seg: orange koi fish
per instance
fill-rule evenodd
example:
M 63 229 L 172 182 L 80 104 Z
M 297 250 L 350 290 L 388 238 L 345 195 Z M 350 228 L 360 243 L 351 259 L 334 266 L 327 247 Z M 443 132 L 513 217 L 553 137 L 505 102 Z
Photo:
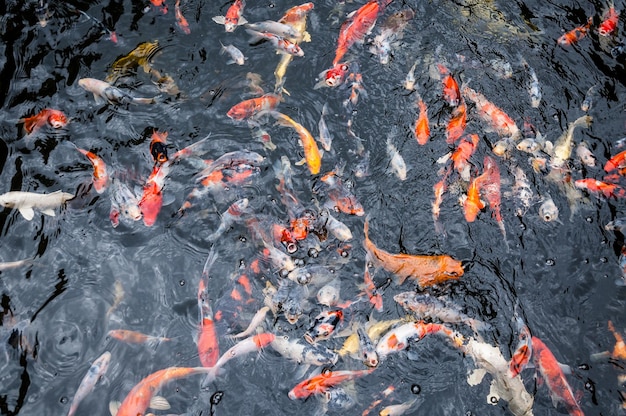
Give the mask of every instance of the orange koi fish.
M 460 173 L 469 167 L 469 160 L 475 151 L 477 147 L 479 140 L 479 136 L 475 134 L 470 134 L 468 139 L 467 135 L 461 142 L 451 156 L 453 163 L 454 168 Z
M 585 189 L 590 192 L 598 194 L 601 193 L 607 198 L 613 197 L 618 198 L 622 198 L 626 197 L 626 190 L 618 185 L 609 183 L 594 179 L 590 178 L 580 179 L 575 181 L 575 186 L 578 188 Z
M 533 357 L 547 386 L 549 389 L 554 403 L 560 402 L 564 404 L 568 412 L 572 416 L 585 416 L 575 399 L 571 388 L 566 379 L 561 366 L 553 354 L 543 342 L 538 338 L 533 335 L 532 339 Z
M 420 110 L 419 116 L 415 124 L 414 132 L 417 140 L 420 145 L 423 145 L 427 143 L 430 136 L 430 133 L 428 117 L 426 104 L 424 102 L 420 97 L 418 101 L 418 106 Z
M 287 127 L 293 128 L 298 134 L 304 150 L 305 159 L 308 167 L 311 174 L 315 175 L 320 172 L 321 164 L 321 159 L 322 157 L 318 147 L 313 137 L 309 131 L 301 125 L 286 115 L 276 111 L 272 111 L 271 115 L 276 119 L 278 124 Z
M 352 215 L 361 216 L 365 214 L 363 207 L 354 194 L 343 182 L 341 178 L 338 175 L 337 170 L 341 170 L 339 168 L 323 175 L 320 179 L 327 196 L 331 201 L 325 204 L 325 206 L 330 209 Z
M 499 168 L 495 160 L 489 156 L 484 156 L 484 164 L 483 168 L 486 175 L 481 187 L 481 190 L 488 202 L 492 214 L 498 223 L 501 224 L 501 228 L 503 228 L 503 223 L 500 210 L 501 196 L 500 190 L 501 186 L 501 180 Z
M 335 57 L 333 61 L 333 67 L 337 65 L 347 52 L 350 47 L 356 42 L 362 41 L 366 34 L 372 30 L 376 22 L 380 8 L 378 1 L 370 1 L 354 12 L 350 14 L 347 20 L 341 25 Z
M 208 256 L 204 266 L 198 289 L 198 300 L 200 317 L 200 321 L 197 344 L 200 361 L 203 367 L 214 367 L 219 358 L 219 347 L 217 334 L 213 318 L 213 313 L 209 303 L 209 295 L 206 286 L 206 282 L 209 277 L 209 271 L 217 257 L 216 251 L 212 248 Z
M 605 164 L 604 169 L 607 172 L 612 172 L 613 170 L 622 169 L 626 166 L 626 149 L 610 158 Z
M 179 28 L 186 34 L 190 34 L 191 32 L 188 22 L 184 16 L 183 15 L 180 8 L 180 0 L 176 0 L 175 7 L 175 14 L 176 22 Z
M 445 192 L 446 188 L 446 183 L 447 173 L 442 179 L 433 186 L 433 188 L 435 199 L 432 203 L 432 215 L 435 226 L 435 229 L 438 234 L 443 234 L 443 227 L 438 220 L 440 213 L 440 208 L 443 201 L 443 196 Z
M 467 119 L 467 108 L 465 102 L 461 98 L 460 104 L 453 109 L 452 115 L 448 123 L 446 130 L 446 141 L 448 144 L 452 144 L 461 137 L 465 130 Z
M 485 179 L 486 175 L 484 172 L 483 174 L 471 180 L 467 193 L 466 197 L 462 197 L 462 202 L 464 213 L 465 218 L 467 222 L 474 222 L 478 214 L 481 210 L 485 208 L 485 204 L 480 198 L 480 187 L 483 180 Z
M 259 97 L 245 100 L 230 108 L 226 115 L 233 120 L 242 120 L 251 118 L 263 111 L 270 111 L 275 109 L 281 100 L 280 95 L 269 93 Z
M 333 371 L 327 370 L 318 375 L 305 380 L 296 385 L 288 394 L 289 398 L 293 400 L 301 399 L 305 399 L 313 395 L 323 394 L 330 388 L 347 381 L 369 374 L 375 370 L 374 368 L 366 370 L 357 370 Z
M 151 4 L 156 7 L 160 8 L 163 14 L 166 14 L 168 10 L 166 3 L 165 5 L 165 0 L 150 0 Z
M 149 406 L 153 397 L 160 389 L 165 384 L 171 381 L 187 377 L 192 375 L 209 373 L 211 369 L 200 367 L 171 367 L 154 372 L 139 382 L 128 394 L 117 411 L 116 416 L 131 416 L 144 415 Z
M 501 136 L 506 136 L 515 139 L 521 134 L 519 129 L 514 121 L 501 109 L 491 102 L 487 100 L 485 96 L 468 87 L 464 87 L 462 91 L 463 95 L 468 99 L 474 102 L 480 118 L 484 121 L 490 124 L 494 131 Z
M 557 39 L 557 44 L 564 46 L 568 46 L 573 44 L 585 37 L 593 22 L 593 18 L 589 16 L 587 23 L 584 25 L 579 26 L 562 35 L 562 36 Z
M 146 226 L 152 226 L 154 224 L 163 204 L 163 197 L 162 190 L 164 186 L 165 180 L 170 171 L 171 166 L 169 162 L 166 162 L 161 165 L 154 167 L 152 172 L 143 188 L 143 192 L 138 204 L 143 216 L 143 221 Z
M 167 132 L 159 132 L 155 129 L 151 138 L 150 148 L 150 152 L 154 159 L 156 163 L 161 164 L 167 162 L 168 158 L 167 151 L 166 142 L 168 134 Z
M 46 124 L 55 129 L 59 129 L 64 127 L 68 124 L 68 119 L 62 111 L 54 109 L 45 108 L 35 115 L 21 119 L 20 120 L 23 124 L 23 130 L 26 135 L 29 135 L 38 130 Z
M 133 344 L 154 343 L 158 343 L 162 341 L 170 341 L 170 338 L 162 337 L 157 337 L 148 335 L 138 332 L 130 330 L 116 329 L 118 330 L 110 330 L 107 335 L 120 341 Z
M 616 340 L 615 345 L 611 354 L 611 358 L 618 360 L 626 360 L 626 344 L 623 339 L 620 333 L 615 330 L 613 324 L 609 319 L 608 324 L 608 328 L 613 334 Z
M 241 16 L 242 13 L 245 6 L 245 0 L 235 0 L 233 4 L 229 8 L 225 16 L 216 16 L 211 19 L 218 24 L 224 24 L 226 32 L 233 32 L 237 26 L 246 24 L 247 20 Z
M 369 221 L 366 218 L 364 229 L 365 238 L 364 243 L 365 248 L 371 256 L 372 260 L 377 264 L 398 277 L 398 283 L 401 284 L 409 277 L 417 280 L 419 286 L 422 288 L 442 283 L 449 280 L 457 280 L 463 275 L 464 271 L 461 262 L 447 255 L 423 255 L 393 254 L 385 251 L 375 246 L 368 236 Z
M 442 77 L 443 95 L 444 100 L 451 106 L 455 107 L 460 104 L 461 99 L 461 95 L 460 90 L 458 84 L 451 74 L 447 67 L 442 64 L 437 64 L 438 69 Z
M 96 192 L 100 194 L 104 192 L 109 182 L 109 176 L 107 172 L 106 162 L 102 159 L 92 152 L 76 147 L 78 151 L 88 158 L 93 166 L 93 184 Z
M 618 23 L 619 16 L 619 12 L 616 11 L 613 4 L 611 4 L 608 10 L 604 15 L 603 20 L 598 28 L 598 34 L 602 36 L 608 36 L 614 32 L 617 27 Z

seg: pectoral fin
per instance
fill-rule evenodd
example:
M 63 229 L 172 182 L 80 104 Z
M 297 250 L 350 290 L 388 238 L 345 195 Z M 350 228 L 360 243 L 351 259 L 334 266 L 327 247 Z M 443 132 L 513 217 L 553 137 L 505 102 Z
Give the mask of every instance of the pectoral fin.
M 171 408 L 171 407 L 168 401 L 165 397 L 159 396 L 155 396 L 151 398 L 150 402 L 149 407 L 155 410 L 167 410 Z
M 18 208 L 18 209 L 20 213 L 26 220 L 31 221 L 34 217 L 34 211 L 32 207 L 20 207 L 22 208 Z
M 216 16 L 212 18 L 213 21 L 219 24 L 225 25 L 225 16 Z
M 53 216 L 54 217 L 56 215 L 54 210 L 50 208 L 42 210 L 41 211 L 42 213 L 49 216 Z
M 486 373 L 486 370 L 482 368 L 476 368 L 476 369 L 472 371 L 469 375 L 467 379 L 467 381 L 470 386 L 474 386 L 480 384 L 484 377 Z

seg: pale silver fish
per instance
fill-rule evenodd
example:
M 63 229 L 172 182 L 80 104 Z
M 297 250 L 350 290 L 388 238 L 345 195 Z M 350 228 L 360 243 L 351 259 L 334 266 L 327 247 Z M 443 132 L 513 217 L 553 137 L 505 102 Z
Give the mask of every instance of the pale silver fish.
M 589 148 L 586 142 L 581 141 L 576 148 L 576 153 L 579 158 L 583 164 L 589 167 L 596 167 L 596 159 L 594 155 Z
M 110 219 L 114 228 L 118 226 L 121 219 L 122 220 L 132 222 L 142 220 L 143 215 L 139 206 L 139 199 L 127 185 L 115 179 L 111 184 L 111 200 Z
M 415 73 L 416 67 L 418 62 L 416 61 L 410 69 L 403 83 L 404 88 L 410 91 L 414 90 L 415 88 L 415 81 L 416 83 Z
M 267 313 L 271 308 L 268 306 L 264 306 L 257 311 L 251 320 L 249 325 L 246 330 L 234 335 L 230 336 L 230 338 L 243 338 L 248 336 L 252 334 L 261 324 L 265 319 Z
M 319 136 L 319 140 L 323 147 L 325 151 L 329 152 L 331 149 L 332 141 L 333 139 L 327 126 L 324 118 L 328 113 L 328 107 L 326 103 L 323 106 L 319 122 L 318 121 Z
M 545 222 L 549 222 L 558 221 L 559 214 L 559 210 L 551 197 L 548 197 L 542 204 L 539 208 L 539 215 Z
M 230 227 L 243 215 L 250 212 L 248 208 L 249 204 L 249 200 L 247 198 L 243 198 L 232 203 L 226 211 L 221 214 L 221 220 L 219 225 L 217 229 L 210 235 L 207 238 L 208 241 L 213 242 L 215 241 Z
M 352 240 L 353 236 L 349 228 L 342 222 L 333 217 L 329 209 L 325 209 L 319 214 L 321 220 L 326 219 L 325 226 L 328 231 L 336 238 L 341 241 L 347 241 Z
M 278 36 L 292 40 L 299 39 L 301 35 L 292 25 L 286 24 L 270 20 L 269 20 L 259 22 L 245 24 L 245 27 L 252 30 L 257 32 L 272 33 Z
M 73 416 L 82 400 L 90 393 L 92 392 L 98 380 L 102 378 L 108 369 L 111 358 L 111 352 L 106 351 L 93 362 L 87 373 L 83 378 L 75 394 L 69 409 L 68 416 Z
M 557 168 L 561 167 L 569 160 L 573 146 L 573 138 L 575 127 L 590 127 L 593 119 L 591 116 L 586 115 L 580 117 L 573 122 L 568 123 L 568 128 L 559 138 L 554 145 L 552 157 L 550 161 L 550 167 Z
M 230 55 L 231 59 L 226 62 L 226 64 L 230 64 L 235 63 L 238 65 L 244 65 L 246 58 L 242 52 L 238 48 L 231 44 L 229 45 L 224 45 L 220 40 L 221 47 L 220 54 L 228 53 Z
M 390 172 L 396 175 L 402 181 L 406 180 L 407 174 L 407 167 L 405 162 L 403 158 L 399 152 L 393 144 L 391 140 L 391 136 L 389 136 L 387 140 L 387 151 L 390 158 L 391 159 L 389 167 Z
M 520 217 L 524 215 L 530 207 L 535 197 L 529 182 L 525 173 L 519 166 L 515 166 L 512 171 L 515 181 L 512 190 L 515 197 L 519 204 L 516 208 L 515 213 Z
M 379 414 L 381 416 L 397 416 L 404 415 L 408 411 L 414 406 L 418 399 L 414 398 L 403 403 L 393 405 L 389 405 L 382 409 Z
M 330 366 L 335 364 L 338 360 L 338 354 L 319 343 L 317 344 L 311 344 L 303 342 L 298 338 L 291 339 L 287 336 L 276 336 L 271 344 L 274 350 L 284 357 L 294 361 L 299 364 L 306 364 L 318 366 Z
M 97 104 L 99 104 L 105 101 L 111 104 L 117 105 L 140 104 L 154 104 L 156 101 L 155 97 L 151 98 L 141 98 L 135 97 L 104 81 L 92 78 L 83 78 L 78 81 L 78 85 L 87 91 L 92 93 Z
M 333 306 L 337 305 L 340 301 L 340 279 L 334 279 L 334 280 L 320 288 L 317 293 L 316 297 L 319 303 L 326 306 Z
M 592 108 L 593 102 L 598 90 L 598 85 L 592 85 L 587 91 L 581 104 L 581 110 L 587 112 Z
M 542 97 L 541 90 L 538 78 L 535 72 L 525 59 L 520 55 L 520 60 L 523 66 L 525 67 L 529 74 L 530 78 L 528 85 L 528 91 L 531 101 L 531 107 L 535 108 L 539 107 Z
M 498 77 L 504 79 L 508 79 L 512 77 L 513 73 L 512 67 L 510 63 L 502 59 L 493 59 L 489 61 L 489 65 Z
M 74 197 L 74 195 L 66 192 L 58 191 L 48 194 L 44 194 L 19 191 L 11 191 L 4 194 L 0 195 L 0 205 L 5 207 L 18 209 L 19 212 L 28 222 L 34 218 L 34 208 L 49 216 L 55 216 L 55 209 Z

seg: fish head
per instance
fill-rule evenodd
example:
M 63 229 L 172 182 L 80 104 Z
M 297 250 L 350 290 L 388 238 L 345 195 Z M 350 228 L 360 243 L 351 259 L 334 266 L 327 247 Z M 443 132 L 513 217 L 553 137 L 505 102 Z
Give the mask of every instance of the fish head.
M 461 262 L 448 256 L 442 256 L 441 269 L 442 273 L 450 278 L 457 279 L 464 275 L 464 270 Z
M 48 117 L 48 122 L 50 126 L 56 129 L 62 128 L 66 126 L 68 122 L 67 117 L 60 111 L 53 111 Z

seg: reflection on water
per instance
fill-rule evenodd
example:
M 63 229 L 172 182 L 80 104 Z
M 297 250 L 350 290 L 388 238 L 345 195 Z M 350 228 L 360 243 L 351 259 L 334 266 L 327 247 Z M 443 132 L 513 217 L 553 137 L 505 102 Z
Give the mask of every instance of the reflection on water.
M 268 42 L 250 43 L 244 26 L 230 32 L 212 20 L 232 6 L 190 0 L 142 3 L 125 1 L 60 3 L 38 0 L 3 4 L 0 25 L 0 171 L 4 185 L 0 191 L 69 192 L 76 197 L 49 216 L 36 211 L 31 222 L 7 206 L 0 215 L 0 318 L 0 414 L 64 414 L 93 361 L 108 350 L 112 356 L 105 382 L 99 382 L 79 407 L 79 413 L 107 415 L 109 402 L 121 402 L 142 378 L 165 367 L 199 367 L 198 350 L 203 329 L 214 322 L 220 353 L 234 346 L 261 306 L 271 310 L 258 326 L 264 331 L 302 341 L 322 310 L 342 310 L 336 336 L 325 336 L 316 344 L 337 351 L 355 328 L 404 317 L 408 313 L 392 300 L 396 294 L 417 288 L 413 278 L 400 286 L 391 272 L 371 267 L 362 244 L 364 219 L 369 217 L 371 238 L 379 248 L 395 254 L 446 254 L 463 262 L 464 274 L 460 280 L 422 289 L 488 326 L 477 334 L 464 324 L 447 324 L 465 336 L 499 348 L 504 360 L 510 359 L 520 340 L 514 311 L 573 373 L 565 377 L 585 414 L 616 414 L 624 407 L 623 357 L 614 345 L 624 333 L 623 232 L 604 225 L 625 215 L 621 189 L 579 190 L 575 181 L 590 177 L 623 186 L 622 171 L 604 172 L 605 162 L 625 148 L 623 27 L 603 37 L 598 33 L 607 5 L 598 1 L 568 5 L 539 2 L 519 4 L 497 1 L 384 3 L 372 32 L 348 47 L 342 85 L 328 89 L 318 74 L 331 67 L 343 20 L 366 3 L 316 1 L 306 20 L 311 39 L 299 42 L 305 56 L 293 58 L 284 72 L 282 101 L 275 108 L 307 129 L 323 150 L 321 175 L 311 175 L 302 159 L 311 155 L 301 130 L 275 125 L 277 114 L 262 114 L 255 122 L 235 121 L 225 115 L 233 105 L 275 90 L 280 57 Z M 290 360 L 271 347 L 253 347 L 230 360 L 205 390 L 199 375 L 170 381 L 160 391 L 172 408 L 154 413 L 301 414 L 381 412 L 386 406 L 405 404 L 406 414 L 524 414 L 493 398 L 488 383 L 499 374 L 492 369 L 484 382 L 470 387 L 466 376 L 479 365 L 468 351 L 439 335 L 410 341 L 408 349 L 385 357 L 374 372 L 331 388 L 309 400 L 290 400 L 288 392 L 304 379 L 315 375 L 304 358 Z M 189 149 L 175 158 L 161 183 L 163 202 L 154 227 L 128 218 L 113 228 L 110 218 L 112 204 L 128 203 L 113 185 L 99 195 L 92 185 L 93 166 L 75 147 L 92 151 L 105 161 L 112 183 L 123 184 L 140 199 L 154 166 L 149 143 L 154 129 L 167 133 L 168 155 Z M 77 82 L 84 78 L 107 79 L 132 97 L 156 97 L 154 104 L 100 105 Z M 263 162 L 233 161 L 212 171 L 213 186 L 187 210 L 179 210 L 198 184 L 196 175 L 225 153 L 246 149 L 262 155 Z M 563 403 L 554 409 L 546 384 L 534 386 L 532 368 L 522 371 L 523 387 L 534 396 L 533 414 L 576 412 Z M 283 0 L 267 3 L 248 2 L 241 13 L 250 23 L 277 19 L 295 3 Z M 493 117 L 498 110 L 485 105 L 467 87 L 483 95 L 515 123 L 526 146 L 520 151 Z M 61 110 L 70 119 L 65 127 L 44 120 L 31 134 L 24 135 L 24 119 L 48 108 Z M 420 100 L 427 106 L 430 140 L 419 146 L 415 132 Z M 120 328 L 170 341 L 122 342 L 108 333 Z M 488 186 L 496 183 L 493 175 L 483 175 L 492 159 L 499 171 L 501 224 Z M 450 119 L 461 123 L 459 104 L 466 105 L 465 131 L 479 137 L 451 140 Z M 358 356 L 344 355 L 331 371 L 366 369 Z M 220 44 L 236 46 L 247 57 L 243 65 L 229 64 Z M 565 135 L 569 124 L 587 113 L 594 121 L 573 131 L 570 146 Z M 457 81 L 464 97 L 449 100 L 446 74 Z M 233 202 L 247 197 L 249 206 L 241 217 L 227 210 Z M 552 197 L 559 219 L 545 222 L 545 203 Z M 329 307 L 317 302 L 318 289 L 337 294 Z M 128 54 L 147 41 L 159 48 L 128 59 Z M 574 151 L 582 141 L 596 159 L 595 165 Z M 362 204 L 365 216 L 348 214 L 345 200 Z M 556 44 L 561 35 L 579 27 L 575 43 Z M 468 203 L 479 207 L 476 221 L 466 222 Z M 216 263 L 202 275 L 210 249 L 217 253 Z M 225 220 L 232 221 L 217 240 L 211 236 Z M 382 310 L 369 301 L 373 292 L 382 294 Z M 403 87 L 414 64 L 414 89 Z M 320 129 L 324 122 L 332 138 L 330 147 Z M 364 282 L 364 270 L 370 272 L 374 287 Z M 210 134 L 205 145 L 188 147 Z M 614 2 L 616 11 L 626 10 L 626 3 Z M 454 153 L 463 146 L 472 156 Z M 472 183 L 481 190 L 472 200 Z M 325 208 L 341 223 L 331 223 Z M 288 246 L 299 250 L 285 258 Z

